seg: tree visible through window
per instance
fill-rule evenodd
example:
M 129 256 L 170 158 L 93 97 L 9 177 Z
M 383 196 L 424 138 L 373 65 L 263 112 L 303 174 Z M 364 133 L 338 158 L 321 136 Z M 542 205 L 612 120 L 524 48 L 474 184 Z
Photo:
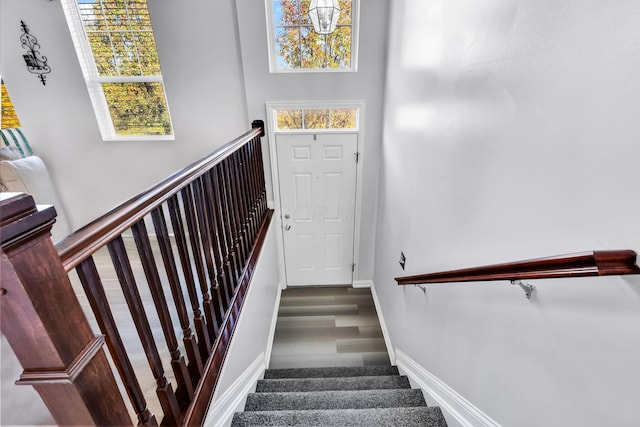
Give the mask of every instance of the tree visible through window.
M 279 130 L 323 129 L 357 129 L 357 108 L 351 108 L 330 109 L 324 108 L 310 108 L 308 109 L 280 109 L 276 110 L 276 125 Z
M 89 46 L 93 58 L 86 58 L 86 49 L 76 46 L 83 68 L 88 77 L 89 90 L 102 128 L 108 127 L 107 131 L 103 130 L 103 135 L 108 139 L 121 139 L 128 136 L 171 136 L 173 132 L 167 104 L 156 45 L 146 0 L 64 0 L 65 3 L 74 3 L 75 8 L 65 8 L 65 12 L 76 13 L 75 18 L 68 19 L 70 25 L 80 22 L 86 37 L 73 39 L 78 43 Z M 101 106 L 106 104 L 108 112 L 101 111 Z M 99 117 L 106 113 L 105 117 Z
M 1 84 L 1 109 L 0 128 L 4 129 L 17 128 L 21 126 L 18 116 L 15 110 L 4 82 L 2 79 Z
M 278 70 L 313 69 L 351 69 L 353 65 L 352 60 L 354 32 L 353 5 L 352 0 L 339 0 L 341 12 L 336 30 L 328 35 L 320 35 L 315 32 L 308 14 L 309 7 L 311 0 L 270 0 L 272 8 L 273 27 L 275 46 L 274 50 L 276 66 Z

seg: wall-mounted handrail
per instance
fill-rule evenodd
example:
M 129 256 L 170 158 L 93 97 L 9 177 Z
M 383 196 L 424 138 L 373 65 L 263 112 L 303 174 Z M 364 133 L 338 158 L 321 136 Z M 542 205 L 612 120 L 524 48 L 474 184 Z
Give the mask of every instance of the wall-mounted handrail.
M 637 253 L 631 249 L 620 250 L 592 251 L 528 260 L 431 273 L 399 277 L 395 279 L 398 285 L 411 285 L 441 283 L 504 280 L 514 281 L 532 279 L 617 275 L 640 274 L 640 268 L 636 263 Z

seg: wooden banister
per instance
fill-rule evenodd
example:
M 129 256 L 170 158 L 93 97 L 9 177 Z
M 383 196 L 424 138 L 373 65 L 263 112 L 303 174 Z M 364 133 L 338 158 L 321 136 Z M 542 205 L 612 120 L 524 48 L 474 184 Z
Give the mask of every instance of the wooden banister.
M 262 122 L 256 121 L 252 130 L 105 214 L 54 246 L 50 239 L 50 229 L 56 217 L 53 207 L 38 212 L 30 195 L 19 195 L 8 201 L 0 201 L 0 239 L 2 250 L 2 329 L 25 368 L 21 383 L 34 384 L 60 424 L 131 425 L 131 420 L 102 347 L 105 342 L 139 425 L 202 425 L 217 381 L 273 214 L 267 207 L 261 144 Z M 116 278 L 122 299 L 118 303 L 127 307 L 126 322 L 134 327 L 148 366 L 133 363 L 122 338 L 135 339 L 130 331 L 121 332 L 118 327 L 121 313 L 112 310 L 105 284 L 113 284 Z M 68 275 L 72 270 L 76 273 L 90 307 L 102 335 L 94 337 Z M 155 381 L 156 396 L 144 394 L 144 379 Z M 97 378 L 73 383 L 84 370 Z M 59 389 L 52 386 L 64 380 L 76 388 Z M 183 352 L 179 344 L 178 331 L 182 331 Z M 95 260 L 100 254 L 100 272 Z M 149 403 L 160 403 L 152 411 Z M 149 294 L 153 303 L 144 303 Z M 154 318 L 160 331 L 154 330 Z
M 65 239 L 56 244 L 59 253 L 66 271 L 72 270 L 85 258 L 104 246 L 111 240 L 119 235 L 163 203 L 167 198 L 176 193 L 205 172 L 218 164 L 245 144 L 261 134 L 262 128 L 257 127 L 221 147 L 206 157 L 195 162 L 145 191 L 133 197 L 121 205 L 85 226 Z
M 591 251 L 530 260 L 505 263 L 425 274 L 397 277 L 396 280 L 398 285 L 405 285 L 460 282 L 506 280 L 513 281 L 517 280 L 572 277 L 619 275 L 640 274 L 640 268 L 636 264 L 637 253 L 632 250 L 612 250 L 608 251 Z
M 0 203 L 0 258 L 0 298 L 1 328 L 24 370 L 18 383 L 32 385 L 40 395 L 59 425 L 131 425 L 131 421 L 103 349 L 104 337 L 94 335 L 63 268 L 50 238 L 50 231 L 56 215 L 53 206 L 38 210 L 32 197 L 25 194 L 8 196 L 6 192 Z

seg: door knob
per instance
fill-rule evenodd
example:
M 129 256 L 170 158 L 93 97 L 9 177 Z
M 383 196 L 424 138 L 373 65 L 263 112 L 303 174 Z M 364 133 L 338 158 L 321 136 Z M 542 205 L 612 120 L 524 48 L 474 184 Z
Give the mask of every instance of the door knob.
M 290 219 L 290 215 L 289 214 L 285 214 L 284 217 L 286 219 Z
M 288 231 L 291 229 L 291 225 L 287 224 L 286 226 L 285 224 L 285 230 Z

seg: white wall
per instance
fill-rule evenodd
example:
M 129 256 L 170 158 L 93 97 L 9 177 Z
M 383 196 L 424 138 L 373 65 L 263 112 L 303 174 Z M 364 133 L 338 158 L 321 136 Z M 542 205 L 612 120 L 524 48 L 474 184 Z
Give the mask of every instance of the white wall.
M 156 0 L 149 2 L 176 139 L 172 141 L 152 142 L 106 142 L 102 141 L 59 0 L 42 1 L 1 0 L 0 9 L 0 70 L 21 120 L 23 128 L 33 148 L 47 163 L 73 226 L 77 228 L 163 178 L 212 151 L 250 128 L 250 121 L 246 112 L 238 37 L 233 0 L 206 1 L 192 0 L 188 3 L 165 0 Z M 26 68 L 22 55 L 24 50 L 20 44 L 20 20 L 24 20 L 41 44 L 41 53 L 47 57 L 52 70 L 44 87 Z
M 288 101 L 293 102 L 307 101 L 318 102 L 362 101 L 366 102 L 365 145 L 363 160 L 363 179 L 362 212 L 359 269 L 359 276 L 353 279 L 371 279 L 373 272 L 373 245 L 375 225 L 375 207 L 377 192 L 377 170 L 381 140 L 382 107 L 386 45 L 387 17 L 389 4 L 388 0 L 362 0 L 360 16 L 360 39 L 358 69 L 357 73 L 269 73 L 268 46 L 264 0 L 236 0 L 249 118 L 266 120 L 266 102 Z M 269 200 L 273 200 L 271 183 L 268 179 Z M 264 144 L 269 143 L 265 137 Z
M 640 425 L 637 397 L 640 390 L 640 277 L 535 281 L 538 292 L 530 302 L 519 288 L 503 283 L 429 285 L 426 295 L 414 287 L 396 287 L 393 277 L 595 249 L 640 249 L 640 201 L 636 196 L 639 182 L 640 88 L 640 9 L 637 1 L 568 0 L 563 2 L 500 0 L 477 2 L 466 0 L 398 0 L 392 3 L 378 214 L 374 283 L 394 347 L 407 354 L 499 423 L 506 426 L 601 425 Z M 397 263 L 401 250 L 407 255 L 407 270 L 403 272 Z

